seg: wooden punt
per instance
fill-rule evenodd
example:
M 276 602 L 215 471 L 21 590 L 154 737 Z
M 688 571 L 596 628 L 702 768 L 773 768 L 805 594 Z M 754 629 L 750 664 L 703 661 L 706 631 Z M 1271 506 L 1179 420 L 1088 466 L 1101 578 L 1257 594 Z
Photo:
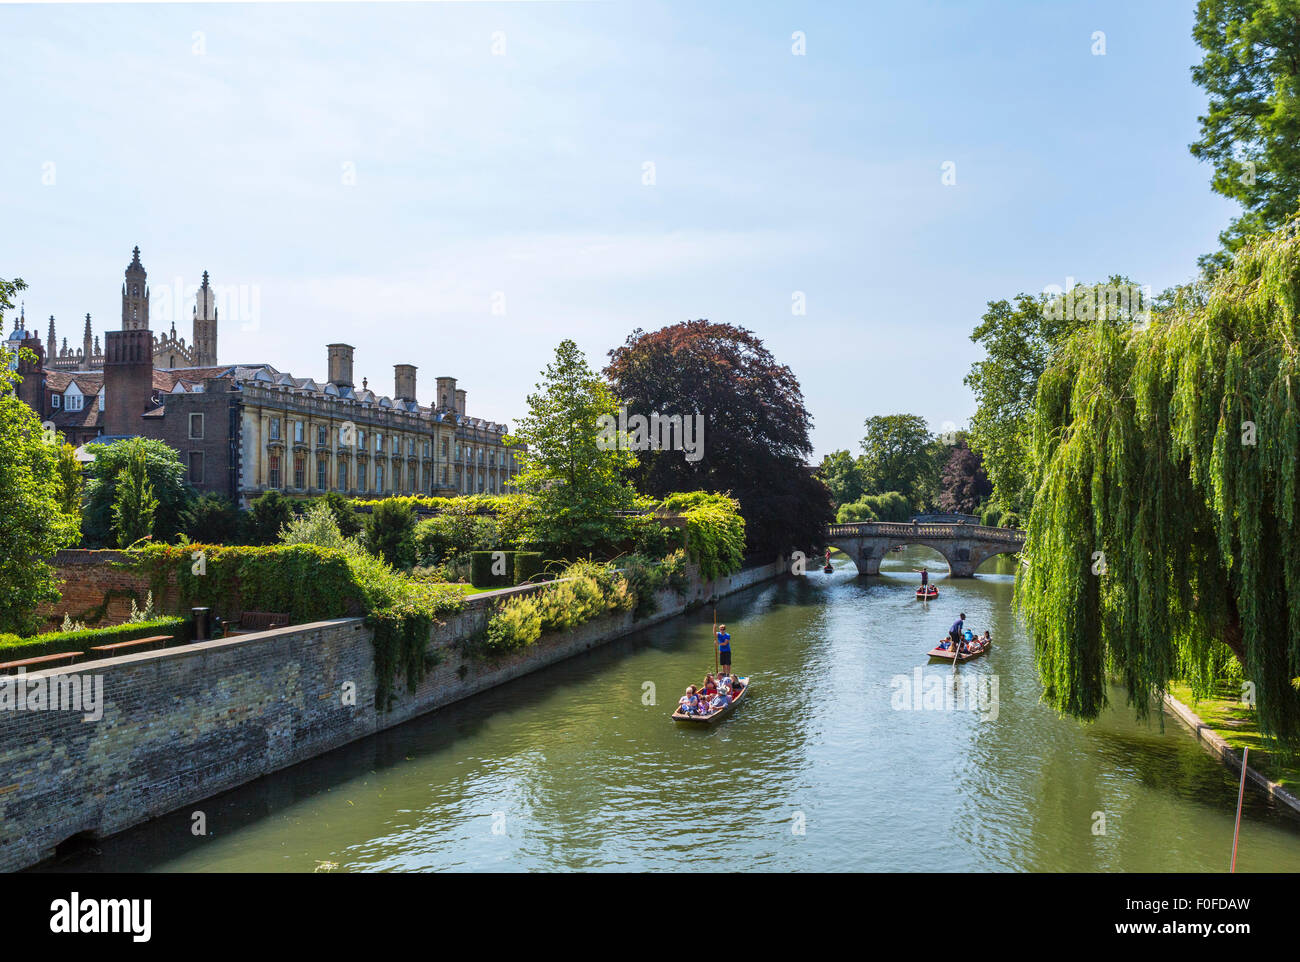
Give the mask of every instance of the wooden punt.
M 704 725 L 716 723 L 731 714 L 735 709 L 748 695 L 750 688 L 750 681 L 749 676 L 738 676 L 742 684 L 742 690 L 728 705 L 707 715 L 686 715 L 675 709 L 671 717 L 674 721 Z
M 916 598 L 921 599 L 933 599 L 938 597 L 938 590 L 936 586 L 931 585 L 928 591 L 918 587 L 915 593 Z
M 957 655 L 951 650 L 942 648 L 937 645 L 928 653 L 930 658 L 942 659 L 951 661 L 956 657 L 959 662 L 964 662 L 980 656 L 986 654 L 992 645 L 991 639 L 988 644 L 984 645 L 977 650 Z
M 828 574 L 833 573 L 834 569 L 831 564 L 826 564 L 823 569 L 823 572 Z

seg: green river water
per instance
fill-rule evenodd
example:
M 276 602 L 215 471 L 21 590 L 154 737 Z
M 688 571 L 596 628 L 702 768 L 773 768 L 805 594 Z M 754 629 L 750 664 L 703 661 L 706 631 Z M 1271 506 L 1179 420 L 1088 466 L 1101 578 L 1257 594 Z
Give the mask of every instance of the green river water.
M 938 574 L 939 601 L 915 601 L 916 567 L 939 556 L 913 547 L 886 560 L 880 578 L 862 579 L 841 555 L 834 572 L 765 585 L 722 600 L 718 613 L 734 635 L 736 670 L 752 676 L 753 690 L 733 716 L 709 731 L 684 729 L 667 718 L 683 687 L 712 666 L 711 610 L 684 616 L 107 840 L 47 868 L 89 871 L 461 871 L 714 869 L 868 871 L 1227 871 L 1238 781 L 1171 716 L 1138 724 L 1116 689 L 1111 710 L 1091 726 L 1060 718 L 1040 703 L 1031 642 L 1012 614 L 1010 574 L 949 581 Z M 1238 871 L 1300 871 L 1300 820 L 1248 790 L 1238 858 Z M 996 639 L 992 654 L 954 669 L 923 657 L 960 611 Z M 204 811 L 209 835 L 191 835 L 192 812 Z M 921 668 L 922 696 L 908 692 Z M 658 704 L 646 705 L 650 682 Z

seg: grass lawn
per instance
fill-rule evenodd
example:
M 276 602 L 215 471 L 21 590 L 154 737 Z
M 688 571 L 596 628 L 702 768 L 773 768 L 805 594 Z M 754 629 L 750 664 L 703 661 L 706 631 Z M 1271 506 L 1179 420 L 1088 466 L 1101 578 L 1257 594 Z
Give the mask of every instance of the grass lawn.
M 472 585 L 463 583 L 448 583 L 448 587 L 459 589 L 464 597 L 468 597 L 490 591 L 500 590 L 492 587 L 485 588 L 477 588 Z
M 1196 702 L 1189 686 L 1179 683 L 1170 684 L 1169 693 L 1194 711 L 1203 722 L 1235 749 L 1250 748 L 1249 765 L 1293 793 L 1300 793 L 1300 758 L 1270 754 L 1269 745 L 1258 730 L 1255 709 L 1242 703 L 1240 683 L 1233 681 L 1219 682 L 1212 697 Z

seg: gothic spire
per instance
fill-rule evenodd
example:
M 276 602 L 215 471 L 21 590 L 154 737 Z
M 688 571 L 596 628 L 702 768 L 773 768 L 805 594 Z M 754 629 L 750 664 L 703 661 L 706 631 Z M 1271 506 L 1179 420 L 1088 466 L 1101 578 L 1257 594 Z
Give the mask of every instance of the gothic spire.
M 49 330 L 47 347 L 51 357 L 55 356 L 56 341 L 55 336 L 55 319 L 53 315 L 49 316 Z

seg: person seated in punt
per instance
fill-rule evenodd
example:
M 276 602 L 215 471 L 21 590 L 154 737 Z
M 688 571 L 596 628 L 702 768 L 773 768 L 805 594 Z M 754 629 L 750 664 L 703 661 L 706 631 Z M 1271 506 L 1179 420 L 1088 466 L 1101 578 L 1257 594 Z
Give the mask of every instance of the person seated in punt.
M 706 674 L 706 676 L 702 690 L 702 693 L 706 699 L 711 699 L 718 692 L 718 685 L 712 674 Z
M 730 693 L 734 699 L 743 689 L 743 685 L 740 680 L 739 677 L 733 674 L 729 679 L 729 685 Z
M 686 689 L 686 693 L 679 701 L 679 707 L 681 712 L 685 714 L 699 714 L 701 707 L 701 702 L 695 686 L 691 685 Z
M 991 640 L 990 631 L 986 630 L 983 635 L 980 639 L 981 645 L 986 646 L 991 644 Z
M 719 691 L 716 695 L 710 702 L 710 708 L 713 710 L 718 710 L 725 707 L 731 703 L 731 697 L 723 691 Z

